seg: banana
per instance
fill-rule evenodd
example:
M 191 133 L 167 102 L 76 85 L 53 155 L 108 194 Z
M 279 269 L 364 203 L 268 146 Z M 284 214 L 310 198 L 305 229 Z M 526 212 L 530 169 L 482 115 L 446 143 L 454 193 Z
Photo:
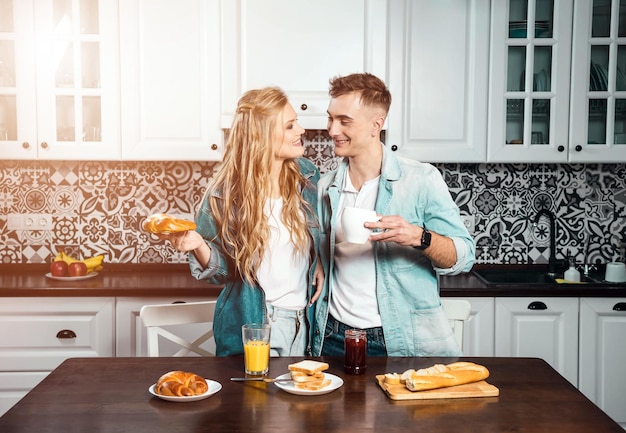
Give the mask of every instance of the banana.
M 94 256 L 90 258 L 82 260 L 77 259 L 67 254 L 60 250 L 56 256 L 55 255 L 54 261 L 65 261 L 68 265 L 75 262 L 83 262 L 87 267 L 87 273 L 102 270 L 103 268 L 102 264 L 104 259 L 104 255 L 100 255 Z

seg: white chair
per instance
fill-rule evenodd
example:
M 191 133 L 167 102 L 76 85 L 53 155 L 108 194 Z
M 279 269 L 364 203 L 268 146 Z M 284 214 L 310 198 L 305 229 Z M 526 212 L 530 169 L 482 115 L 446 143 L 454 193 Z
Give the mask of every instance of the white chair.
M 471 305 L 469 301 L 448 299 L 442 298 L 441 303 L 445 313 L 449 320 L 453 332 L 460 348 L 463 349 L 463 338 L 464 322 L 469 319 L 471 311 Z
M 185 356 L 192 352 L 202 356 L 216 356 L 199 346 L 213 338 L 213 320 L 216 301 L 207 301 L 205 302 L 175 303 L 169 304 L 147 305 L 143 306 L 140 311 L 140 316 L 147 329 L 147 336 L 148 356 L 153 357 L 159 357 L 159 337 L 163 337 L 181 347 L 173 356 Z M 197 338 L 192 341 L 175 334 L 162 327 L 166 326 L 199 324 L 197 323 L 206 323 L 209 329 Z

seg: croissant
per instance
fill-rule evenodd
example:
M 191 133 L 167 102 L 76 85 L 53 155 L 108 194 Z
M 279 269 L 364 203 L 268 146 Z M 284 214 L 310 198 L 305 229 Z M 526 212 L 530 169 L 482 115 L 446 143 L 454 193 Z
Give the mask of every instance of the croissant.
M 175 218 L 170 215 L 163 213 L 155 214 L 148 217 L 144 222 L 142 226 L 145 231 L 156 234 L 166 234 L 193 230 L 197 227 L 194 222 L 182 219 Z
M 157 394 L 168 396 L 191 396 L 203 394 L 208 391 L 208 386 L 206 380 L 200 376 L 194 373 L 181 371 L 171 371 L 161 376 L 157 382 L 155 389 Z

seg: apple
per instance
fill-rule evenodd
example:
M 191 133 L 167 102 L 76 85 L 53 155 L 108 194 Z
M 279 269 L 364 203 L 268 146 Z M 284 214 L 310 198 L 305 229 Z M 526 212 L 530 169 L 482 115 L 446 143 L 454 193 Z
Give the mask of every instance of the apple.
M 83 276 L 87 274 L 87 267 L 85 263 L 81 262 L 72 262 L 68 267 L 68 272 L 70 276 L 74 277 L 79 276 Z
M 68 275 L 68 265 L 66 262 L 62 261 L 55 261 L 51 263 L 50 268 L 50 273 L 54 276 L 59 277 L 63 277 Z

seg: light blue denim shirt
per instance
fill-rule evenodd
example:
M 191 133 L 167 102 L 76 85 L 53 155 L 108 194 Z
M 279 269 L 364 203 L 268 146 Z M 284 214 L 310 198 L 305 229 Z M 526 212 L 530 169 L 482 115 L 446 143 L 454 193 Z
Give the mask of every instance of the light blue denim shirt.
M 373 242 L 376 272 L 376 286 L 378 303 L 388 356 L 458 356 L 460 352 L 440 303 L 437 275 L 452 275 L 470 271 L 475 259 L 475 245 L 460 217 L 459 209 L 454 202 L 440 173 L 433 165 L 396 156 L 383 145 L 382 169 L 375 211 L 382 215 L 399 215 L 411 224 L 427 228 L 432 231 L 452 239 L 457 250 L 457 262 L 449 269 L 434 268 L 431 262 L 420 250 L 390 242 Z M 322 176 L 318 185 L 318 214 L 321 226 L 320 243 L 320 254 L 326 276 L 323 292 L 316 304 L 315 329 L 313 340 L 313 356 L 321 355 L 324 331 L 328 315 L 328 304 L 332 296 L 333 287 L 329 287 L 334 264 L 335 230 L 340 193 L 349 166 L 345 161 L 340 163 L 338 169 Z
M 191 273 L 197 280 L 204 280 L 212 284 L 225 284 L 217 300 L 213 325 L 217 356 L 230 356 L 244 353 L 241 335 L 241 326 L 246 323 L 260 323 L 266 320 L 265 292 L 258 284 L 250 284 L 237 274 L 235 264 L 224 251 L 224 246 L 217 235 L 217 228 L 206 197 L 196 217 L 197 229 L 211 249 L 210 259 L 206 268 L 199 263 L 193 253 L 188 254 Z M 317 261 L 317 254 L 319 243 L 319 224 L 315 212 L 317 197 L 316 186 L 320 175 L 315 165 L 305 158 L 298 158 L 301 173 L 307 181 L 302 193 L 304 200 L 310 204 L 311 212 L 304 208 L 312 241 L 312 260 L 308 275 L 309 287 L 308 294 L 309 300 L 315 290 L 312 284 L 314 272 Z M 307 354 L 310 352 L 312 326 L 309 331 Z M 307 309 L 307 319 L 312 323 L 312 307 Z M 220 196 L 220 191 L 210 191 L 210 194 Z

